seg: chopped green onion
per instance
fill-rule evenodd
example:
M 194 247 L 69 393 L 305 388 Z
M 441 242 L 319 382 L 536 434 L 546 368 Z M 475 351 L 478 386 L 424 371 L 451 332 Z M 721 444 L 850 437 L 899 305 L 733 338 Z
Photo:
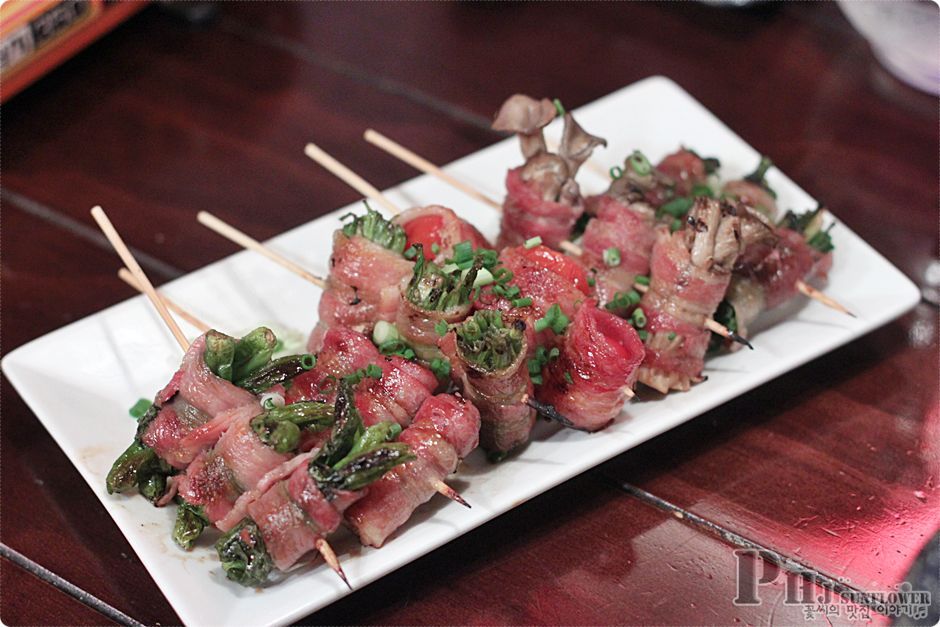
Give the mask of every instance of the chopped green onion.
M 476 278 L 473 283 L 473 287 L 476 288 L 488 285 L 494 282 L 494 278 L 491 272 L 484 267 L 479 269 Z
M 683 225 L 683 221 L 678 218 L 674 218 L 670 224 L 670 232 L 674 233 L 682 229 Z
M 527 249 L 531 249 L 537 246 L 542 244 L 542 239 L 539 235 L 526 240 L 524 243 L 524 247 Z
M 634 277 L 634 283 L 639 285 L 650 286 L 650 277 L 646 275 L 638 275 Z
M 128 410 L 131 417 L 138 419 L 145 415 L 153 403 L 147 399 L 141 398 Z
M 553 99 L 553 104 L 556 110 L 558 116 L 564 116 L 566 112 L 561 102 L 558 98 Z
M 573 384 L 573 380 L 571 375 L 570 372 L 566 371 L 565 370 L 564 375 L 564 376 L 566 380 L 569 384 Z
M 431 246 L 431 250 L 433 254 L 437 255 L 440 251 L 440 246 L 436 242 L 432 242 Z
M 617 292 L 611 300 L 605 306 L 606 309 L 610 311 L 615 311 L 629 308 L 638 304 L 641 299 L 641 295 L 635 290 L 630 290 L 627 292 Z
M 631 322 L 633 326 L 640 329 L 646 326 L 647 320 L 645 314 L 641 308 L 636 308 L 633 312 L 631 316 Z
M 627 159 L 627 162 L 637 175 L 646 176 L 652 171 L 652 165 L 644 154 L 636 149 Z
M 603 255 L 603 259 L 605 264 L 610 267 L 615 267 L 620 265 L 621 261 L 621 254 L 619 249 L 615 247 L 611 247 L 604 250 Z
M 532 305 L 533 301 L 532 297 L 523 297 L 521 298 L 513 299 L 511 302 L 512 306 L 516 308 L 527 307 Z
M 609 169 L 609 173 L 612 179 L 616 180 L 621 178 L 623 175 L 623 169 L 618 166 L 614 166 Z
M 564 333 L 569 323 L 568 317 L 561 311 L 560 307 L 557 303 L 552 305 L 543 317 L 536 320 L 534 326 L 536 332 L 540 332 L 550 327 L 554 333 L 560 335 Z
M 662 205 L 658 210 L 663 214 L 671 215 L 676 218 L 684 217 L 692 207 L 694 203 L 694 199 L 687 197 L 678 197 Z
M 536 385 L 541 385 L 543 382 L 543 378 L 541 374 L 536 374 L 538 375 L 534 375 L 530 376 L 530 380 Z
M 649 337 L 649 332 L 644 329 L 639 329 L 637 332 L 638 336 L 641 340 L 645 342 Z
M 403 255 L 406 259 L 413 260 L 417 255 L 417 248 L 413 245 L 404 251 Z
M 714 192 L 711 187 L 706 184 L 696 184 L 691 188 L 690 196 L 695 197 L 703 197 L 714 198 Z
M 435 324 L 434 329 L 438 336 L 444 337 L 448 331 L 448 325 L 445 321 L 441 320 Z
M 453 262 L 458 263 L 464 261 L 473 260 L 473 249 L 472 244 L 468 241 L 464 241 L 454 245 L 453 256 Z
M 670 341 L 674 341 L 676 339 L 677 335 L 677 333 L 675 332 L 671 332 L 667 335 L 667 339 Z
M 395 325 L 389 322 L 380 319 L 374 326 L 372 336 L 373 343 L 379 346 L 396 340 L 400 340 L 401 336 Z
M 438 379 L 444 379 L 448 378 L 451 372 L 451 364 L 447 359 L 436 358 L 431 361 L 429 366 L 432 372 L 436 375 Z
M 587 282 L 590 287 L 594 287 L 596 285 L 596 281 L 595 276 L 592 274 L 588 276 L 587 281 Z

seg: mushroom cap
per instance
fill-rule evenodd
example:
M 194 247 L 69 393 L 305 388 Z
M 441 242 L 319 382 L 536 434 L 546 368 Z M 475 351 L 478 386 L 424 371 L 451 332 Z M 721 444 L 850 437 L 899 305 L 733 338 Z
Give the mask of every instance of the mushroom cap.
M 505 101 L 496 116 L 492 124 L 494 130 L 530 135 L 535 133 L 548 124 L 555 118 L 557 112 L 553 103 L 548 99 L 537 100 L 522 94 L 514 94 Z

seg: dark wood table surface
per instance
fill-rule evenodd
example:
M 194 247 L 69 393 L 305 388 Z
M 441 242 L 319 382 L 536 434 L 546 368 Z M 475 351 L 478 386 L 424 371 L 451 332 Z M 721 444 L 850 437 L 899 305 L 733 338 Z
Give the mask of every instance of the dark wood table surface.
M 5 351 L 133 295 L 114 275 L 119 262 L 94 229 L 87 209 L 103 204 L 157 284 L 235 252 L 235 248 L 194 224 L 195 211 L 205 209 L 264 239 L 356 199 L 356 194 L 305 159 L 299 149 L 312 138 L 382 188 L 414 176 L 412 170 L 381 155 L 360 140 L 363 129 L 374 125 L 438 162 L 446 163 L 498 140 L 487 122 L 504 97 L 517 91 L 560 98 L 571 109 L 649 75 L 668 75 L 816 197 L 924 289 L 938 281 L 938 108 L 936 99 L 901 84 L 881 69 L 866 44 L 832 3 L 783 3 L 733 10 L 685 3 L 421 3 L 236 3 L 222 5 L 214 23 L 198 26 L 153 6 L 2 107 L 2 337 Z M 804 624 L 804 607 L 785 603 L 785 575 L 762 587 L 760 606 L 735 606 L 736 548 L 760 548 L 762 556 L 743 560 L 759 574 L 787 562 L 815 595 L 834 586 L 843 593 L 884 591 L 898 585 L 940 521 L 940 412 L 938 408 L 938 311 L 926 300 L 901 319 L 639 447 L 535 499 L 306 619 L 308 623 L 451 624 L 543 623 Z M 104 509 L 16 392 L 4 380 L 2 392 L 2 620 L 7 624 L 179 623 L 177 617 Z M 866 622 L 849 602 L 827 620 L 839 624 Z M 886 624 L 890 619 L 873 611 L 869 621 Z

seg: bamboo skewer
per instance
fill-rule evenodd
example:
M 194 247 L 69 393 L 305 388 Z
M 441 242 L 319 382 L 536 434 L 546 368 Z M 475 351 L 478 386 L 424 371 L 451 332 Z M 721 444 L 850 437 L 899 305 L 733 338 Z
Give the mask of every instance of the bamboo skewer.
M 324 538 L 320 537 L 315 541 L 315 547 L 328 565 L 342 580 L 350 590 L 353 590 L 345 574 L 333 549 Z
M 471 505 L 455 490 L 439 479 L 433 484 L 438 493 L 470 509 Z
M 168 309 L 203 333 L 210 330 L 209 326 L 181 307 L 168 297 L 158 292 L 158 295 Z M 125 268 L 121 268 L 118 272 L 118 277 L 131 287 L 141 293 L 145 292 L 131 272 Z
M 503 211 L 500 203 L 447 173 L 431 162 L 371 128 L 365 131 L 364 136 L 366 141 L 394 156 L 422 172 L 429 173 L 469 196 L 486 204 L 498 211 Z
M 197 215 L 197 221 L 216 233 L 245 248 L 259 253 L 304 279 L 323 289 L 326 289 L 326 280 L 309 272 L 299 265 L 277 253 L 246 234 L 206 211 L 200 211 Z
M 170 314 L 166 306 L 114 227 L 104 211 L 100 206 L 96 206 L 91 209 L 92 216 L 125 265 L 129 269 L 144 293 L 148 297 L 162 319 L 169 329 L 184 352 L 188 350 L 190 343 Z
M 308 143 L 305 147 L 304 151 L 307 156 L 316 162 L 364 196 L 382 205 L 392 214 L 397 214 L 402 211 L 376 188 L 364 179 L 313 143 Z
M 419 170 L 453 185 L 452 178 L 447 175 L 441 176 L 443 172 L 432 163 L 375 132 L 370 129 L 366 131 L 366 140 Z M 752 349 L 754 348 L 745 338 L 730 330 L 712 319 L 708 319 L 703 326 L 726 338 L 742 344 Z M 580 257 L 584 251 L 577 245 L 567 240 L 560 243 L 559 247 L 570 254 Z M 464 184 L 459 183 L 456 188 L 476 198 L 485 197 L 479 192 L 472 193 L 466 189 Z M 634 283 L 634 288 L 641 292 L 646 292 L 646 286 Z M 501 207 L 492 200 L 486 200 L 487 204 L 494 206 L 501 211 Z M 386 141 L 373 141 L 369 139 L 371 133 L 374 140 L 376 135 Z M 409 158 L 404 158 L 405 154 L 410 155 Z
M 819 290 L 811 286 L 802 280 L 798 280 L 795 285 L 799 291 L 806 296 L 828 307 L 857 319 L 857 315 L 850 311 L 840 303 L 825 294 Z

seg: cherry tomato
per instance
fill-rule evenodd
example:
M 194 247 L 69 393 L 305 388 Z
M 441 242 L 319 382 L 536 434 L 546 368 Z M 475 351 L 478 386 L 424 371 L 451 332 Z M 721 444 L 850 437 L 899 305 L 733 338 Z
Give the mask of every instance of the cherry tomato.
M 558 251 L 553 250 L 543 245 L 539 245 L 526 250 L 523 254 L 526 259 L 550 270 L 554 273 L 571 282 L 578 289 L 586 295 L 590 295 L 590 290 L 585 269 L 576 261 L 570 257 Z
M 407 237 L 406 249 L 414 244 L 422 244 L 425 258 L 432 261 L 435 257 L 432 245 L 441 246 L 440 232 L 443 227 L 443 218 L 438 215 L 427 215 L 418 217 L 402 225 Z

